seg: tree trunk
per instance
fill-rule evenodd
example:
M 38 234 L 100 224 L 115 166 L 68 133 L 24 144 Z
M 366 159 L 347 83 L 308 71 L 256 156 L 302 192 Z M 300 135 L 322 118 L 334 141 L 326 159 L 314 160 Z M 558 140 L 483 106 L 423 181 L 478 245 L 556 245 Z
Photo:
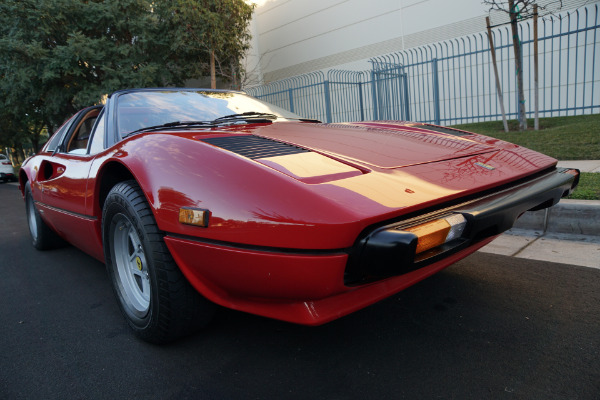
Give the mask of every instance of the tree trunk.
M 510 11 L 510 21 L 513 38 L 513 45 L 515 60 L 515 65 L 517 76 L 518 104 L 519 130 L 527 130 L 527 124 L 525 108 L 525 101 L 523 85 L 523 77 L 521 61 L 522 61 L 521 47 L 518 32 L 517 16 L 518 12 L 515 7 L 514 0 L 508 0 Z
M 39 150 L 39 142 L 40 136 L 38 131 L 31 136 L 30 140 L 34 153 L 37 153 Z
M 486 24 L 487 28 L 489 45 L 492 58 L 493 67 L 495 76 L 495 80 L 496 88 L 501 110 L 503 122 L 504 131 L 507 132 L 509 131 L 507 121 L 506 114 L 504 106 L 503 96 L 501 87 L 499 77 L 496 59 L 496 55 L 490 23 L 489 17 L 486 17 Z
M 233 61 L 230 64 L 232 79 L 232 89 L 236 90 L 240 90 L 241 88 L 238 84 L 237 70 Z
M 10 158 L 13 165 L 21 165 L 25 158 L 24 152 L 21 145 L 16 145 L 10 149 Z
M 44 125 L 40 126 L 42 127 L 35 127 L 30 137 L 30 140 L 34 153 L 38 152 L 40 148 L 40 145 L 39 145 L 41 133 L 44 127 Z
M 210 61 L 211 81 L 211 87 L 212 89 L 216 89 L 216 78 L 215 59 L 215 55 L 214 50 L 210 50 Z

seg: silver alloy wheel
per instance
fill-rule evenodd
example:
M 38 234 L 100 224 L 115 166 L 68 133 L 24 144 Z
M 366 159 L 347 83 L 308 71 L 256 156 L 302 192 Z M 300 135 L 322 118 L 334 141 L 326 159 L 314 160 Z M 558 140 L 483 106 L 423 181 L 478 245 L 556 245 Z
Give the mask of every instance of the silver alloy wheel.
M 139 318 L 143 318 L 147 315 L 150 305 L 150 296 L 151 288 L 146 259 L 142 243 L 134 227 L 128 218 L 122 214 L 117 214 L 115 218 L 112 247 L 114 252 L 115 275 L 118 282 L 118 289 L 124 304 L 130 313 Z
M 134 180 L 118 182 L 110 190 L 103 204 L 102 223 L 102 233 L 106 266 L 120 308 L 131 329 L 142 339 L 152 343 L 166 343 L 193 332 L 208 323 L 214 312 L 215 306 L 195 290 L 186 279 L 170 255 L 169 250 L 164 241 L 164 233 L 158 227 L 151 208 L 145 198 L 144 192 Z
M 38 232 L 38 228 L 36 216 L 36 211 L 34 202 L 32 197 L 28 195 L 27 202 L 28 224 L 32 238 L 37 241 Z

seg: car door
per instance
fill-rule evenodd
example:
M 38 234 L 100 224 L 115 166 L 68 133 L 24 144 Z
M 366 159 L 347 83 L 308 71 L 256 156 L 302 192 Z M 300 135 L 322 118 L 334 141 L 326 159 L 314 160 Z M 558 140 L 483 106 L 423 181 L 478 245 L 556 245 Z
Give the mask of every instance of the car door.
M 61 142 L 53 152 L 44 157 L 39 167 L 38 181 L 41 191 L 41 200 L 39 204 L 43 208 L 44 217 L 59 234 L 71 243 L 89 253 L 97 252 L 97 241 L 94 237 L 94 225 L 98 219 L 89 212 L 90 192 L 88 188 L 88 176 L 94 155 L 88 152 L 88 142 L 102 108 L 102 106 L 85 109 L 75 116 L 73 122 L 63 137 Z

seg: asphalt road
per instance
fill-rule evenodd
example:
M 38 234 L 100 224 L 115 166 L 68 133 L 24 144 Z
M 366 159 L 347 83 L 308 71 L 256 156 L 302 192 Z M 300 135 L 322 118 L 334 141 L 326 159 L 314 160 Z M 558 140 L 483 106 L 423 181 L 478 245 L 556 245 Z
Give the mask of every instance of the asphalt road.
M 0 184 L 0 383 L 0 399 L 405 399 L 599 399 L 600 390 L 600 270 L 478 253 L 407 290 L 362 311 L 320 327 L 303 327 L 222 309 L 206 331 L 163 348 L 141 342 L 131 335 L 116 306 L 103 265 L 73 247 L 47 252 L 35 251 L 29 243 L 23 203 L 16 186 Z

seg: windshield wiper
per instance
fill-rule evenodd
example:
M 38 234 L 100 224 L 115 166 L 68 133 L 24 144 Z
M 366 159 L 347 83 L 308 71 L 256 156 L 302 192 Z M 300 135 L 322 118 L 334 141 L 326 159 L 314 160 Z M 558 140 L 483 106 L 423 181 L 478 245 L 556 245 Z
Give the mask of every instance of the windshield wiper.
M 219 123 L 233 121 L 260 122 L 271 122 L 279 117 L 275 114 L 250 111 L 248 112 L 228 115 L 217 118 L 212 121 L 214 123 Z
M 129 132 L 121 137 L 124 139 L 137 133 L 157 131 L 167 129 L 173 129 L 191 127 L 214 127 L 223 124 L 238 122 L 239 121 L 257 123 L 271 123 L 280 117 L 274 114 L 251 111 L 247 112 L 222 116 L 211 121 L 175 121 L 157 125 L 142 128 Z M 283 117 L 284 119 L 291 120 L 297 120 L 305 122 L 321 122 L 317 120 L 288 118 Z
M 212 127 L 217 125 L 211 121 L 174 121 L 172 122 L 141 128 L 130 132 L 122 136 L 123 139 L 135 134 L 145 132 L 149 132 L 159 130 L 176 128 L 189 127 L 199 126 L 203 127 L 205 126 Z
M 302 122 L 321 123 L 321 121 L 316 119 L 301 118 L 283 117 L 278 116 L 274 114 L 251 111 L 242 113 L 223 116 L 216 119 L 211 122 L 218 123 L 232 121 L 260 122 L 270 122 L 277 119 L 292 120 L 300 121 Z

